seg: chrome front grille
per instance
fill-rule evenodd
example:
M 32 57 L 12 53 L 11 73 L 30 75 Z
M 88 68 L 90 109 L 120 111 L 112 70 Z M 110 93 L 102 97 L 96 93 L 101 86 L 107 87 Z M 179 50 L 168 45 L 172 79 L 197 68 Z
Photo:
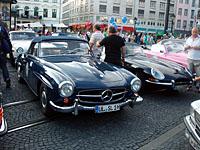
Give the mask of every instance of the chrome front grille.
M 200 115 L 195 109 L 194 114 L 195 120 L 198 126 L 200 127 Z
M 196 124 L 196 129 L 195 130 L 199 137 L 200 135 L 200 127 L 199 129 L 200 125 L 200 115 L 195 109 L 194 114 L 194 116 Z
M 112 89 L 97 89 L 85 90 L 79 91 L 77 96 L 80 102 L 91 103 L 104 103 L 106 102 L 102 100 L 102 93 L 108 90 L 111 91 L 112 91 L 112 97 L 109 101 L 109 102 L 113 102 L 121 100 L 125 97 L 125 95 L 127 92 L 128 91 L 124 88 L 117 88 Z

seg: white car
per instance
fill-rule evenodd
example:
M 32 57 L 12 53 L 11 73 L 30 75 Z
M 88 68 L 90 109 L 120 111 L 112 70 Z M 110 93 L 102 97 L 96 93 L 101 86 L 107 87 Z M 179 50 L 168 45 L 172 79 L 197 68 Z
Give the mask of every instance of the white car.
M 184 122 L 186 126 L 186 130 L 185 134 L 186 136 L 189 140 L 190 145 L 196 150 L 199 150 L 200 148 L 200 100 L 198 100 L 193 102 L 192 101 L 190 111 L 190 115 L 189 115 L 184 118 Z
M 12 45 L 12 47 L 14 58 L 16 58 L 19 54 L 27 52 L 28 49 L 31 43 L 32 39 L 36 37 L 36 33 L 33 31 L 10 31 L 9 34 Z

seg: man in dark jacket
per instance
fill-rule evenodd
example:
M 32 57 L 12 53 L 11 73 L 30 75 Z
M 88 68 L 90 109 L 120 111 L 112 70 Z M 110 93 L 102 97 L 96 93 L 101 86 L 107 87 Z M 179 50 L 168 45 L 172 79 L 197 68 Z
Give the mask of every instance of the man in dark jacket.
M 11 84 L 11 80 L 10 79 L 8 70 L 6 64 L 7 60 L 6 57 L 11 53 L 12 49 L 12 47 L 9 37 L 7 30 L 4 24 L 1 19 L 1 15 L 0 18 L 0 68 L 2 69 L 3 77 L 3 78 L 6 83 L 6 88 L 10 88 Z
M 108 32 L 109 36 L 107 37 L 106 37 L 100 41 L 97 42 L 97 47 L 105 46 L 105 52 L 106 56 L 104 61 L 116 65 L 120 66 L 124 66 L 125 60 L 124 61 L 125 55 L 125 44 L 123 38 L 117 35 L 117 31 L 116 31 L 115 27 L 111 26 L 108 28 Z

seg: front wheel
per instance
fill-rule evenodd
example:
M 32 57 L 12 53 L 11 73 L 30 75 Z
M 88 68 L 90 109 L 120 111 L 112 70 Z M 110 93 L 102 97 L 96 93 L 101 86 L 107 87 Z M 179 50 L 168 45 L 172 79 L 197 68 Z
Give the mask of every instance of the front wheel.
M 43 83 L 40 87 L 40 100 L 43 114 L 46 116 L 51 116 L 53 112 L 53 111 L 50 106 L 49 101 L 49 97 L 47 92 L 47 88 Z

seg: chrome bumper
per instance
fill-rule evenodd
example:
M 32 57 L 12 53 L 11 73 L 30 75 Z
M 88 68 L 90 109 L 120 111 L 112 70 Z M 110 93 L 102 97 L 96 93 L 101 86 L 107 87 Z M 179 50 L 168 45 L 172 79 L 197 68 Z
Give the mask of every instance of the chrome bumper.
M 78 111 L 82 111 L 83 110 L 88 111 L 95 110 L 96 107 L 94 106 L 84 106 L 78 103 L 78 99 L 76 99 L 74 105 L 72 106 L 66 106 L 62 107 L 55 104 L 54 102 L 50 101 L 50 106 L 51 104 L 52 109 L 58 112 L 67 113 L 71 112 L 75 115 L 78 115 Z M 140 104 L 143 100 L 143 98 L 139 96 L 138 96 L 134 99 L 128 99 L 124 102 L 118 103 L 117 104 L 121 107 L 128 105 L 133 106 L 135 104 Z
M 200 147 L 200 138 L 195 130 L 196 128 L 196 127 L 192 120 L 191 121 L 191 116 L 189 115 L 184 118 L 184 122 L 186 126 L 186 130 L 185 135 L 188 140 L 189 138 L 190 143 L 195 149 L 199 149 Z M 196 145 L 196 147 L 194 147 L 194 146 L 194 141 Z
M 0 127 L 0 136 L 4 135 L 7 131 L 7 123 L 5 119 L 3 117 L 2 119 L 2 123 Z
M 175 86 L 175 81 L 173 80 L 170 81 L 172 82 L 162 82 L 156 81 L 144 80 L 148 83 L 149 83 L 157 85 L 171 86 L 174 88 L 175 88 L 176 84 Z M 194 82 L 192 81 L 191 80 L 189 84 L 192 84 Z M 184 84 L 187 85 L 187 83 Z M 181 85 L 182 85 L 182 84 L 181 83 Z

